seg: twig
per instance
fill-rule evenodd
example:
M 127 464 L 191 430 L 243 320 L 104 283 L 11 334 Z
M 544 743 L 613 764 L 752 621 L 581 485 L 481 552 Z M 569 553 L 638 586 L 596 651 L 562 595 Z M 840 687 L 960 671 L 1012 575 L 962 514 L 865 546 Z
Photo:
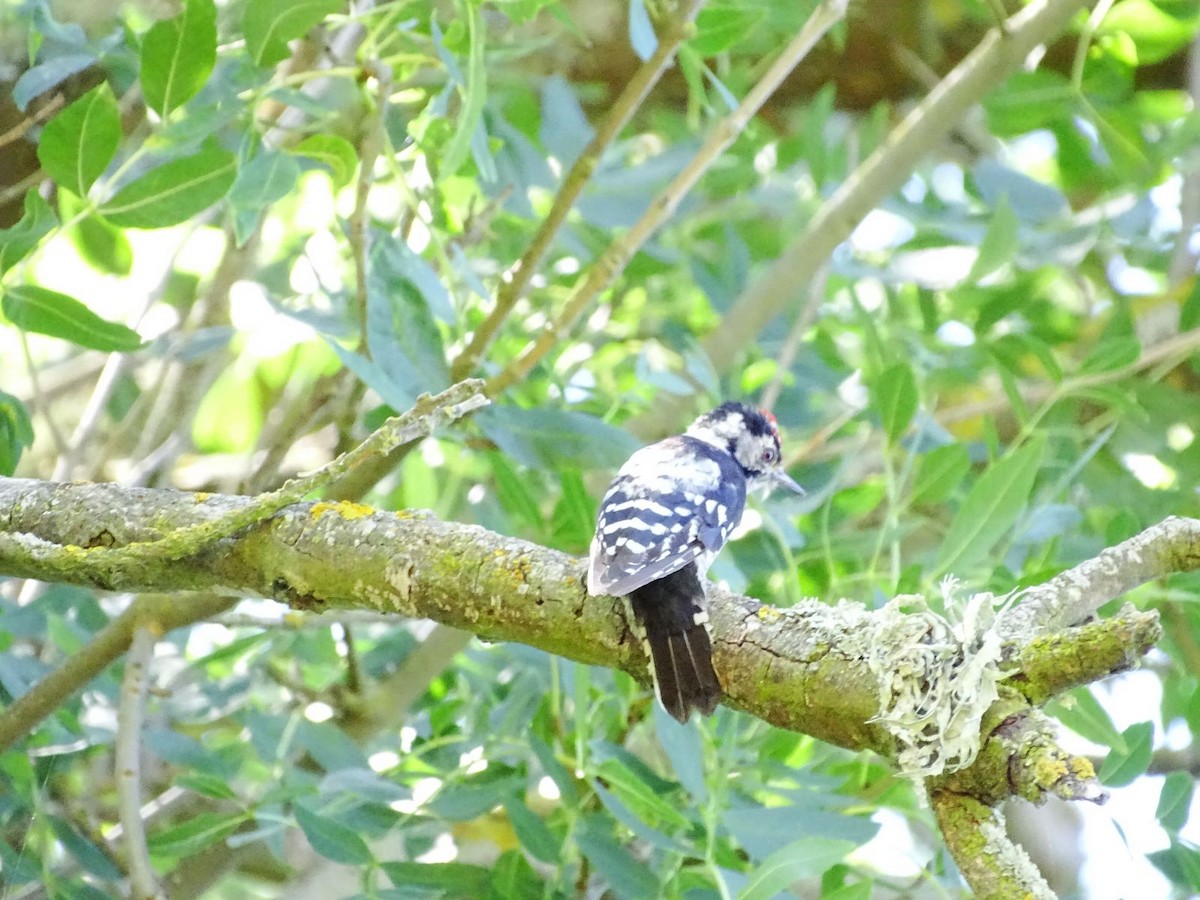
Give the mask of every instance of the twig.
M 141 809 L 140 761 L 142 728 L 149 666 L 157 638 L 148 626 L 140 626 L 135 630 L 127 659 L 118 712 L 118 726 L 115 750 L 115 763 L 119 813 L 128 860 L 132 896 L 139 899 L 166 897 L 158 883 L 150 861 Z
M 575 160 L 557 192 L 551 207 L 521 258 L 505 273 L 497 293 L 494 307 L 475 332 L 470 341 L 451 365 L 451 378 L 457 380 L 469 375 L 475 368 L 503 323 L 525 292 L 540 263 L 582 191 L 592 178 L 606 149 L 622 130 L 669 66 L 680 44 L 692 34 L 694 20 L 706 0 L 690 0 L 673 22 L 659 37 L 655 52 L 635 72 L 595 132 L 591 140 Z
M 1176 572 L 1192 571 L 1200 567 L 1200 520 L 1172 517 L 1076 566 L 1041 585 L 1023 592 L 1021 601 L 998 618 L 996 628 L 1005 638 L 1022 641 L 1042 632 L 1055 632 L 1085 620 L 1106 603 L 1151 580 Z
M 31 128 L 49 119 L 65 106 L 65 96 L 61 93 L 57 93 L 30 116 L 26 116 L 23 120 L 0 135 L 0 150 L 22 138 Z
M 1194 166 L 1182 179 L 1180 209 L 1181 221 L 1180 228 L 1169 268 L 1169 283 L 1177 286 L 1186 279 L 1197 274 L 1197 267 L 1200 262 L 1200 248 L 1193 248 L 1193 242 L 1200 239 L 1197 230 L 1200 225 L 1200 172 Z M 1192 98 L 1193 110 L 1200 104 L 1200 36 L 1196 37 L 1190 48 L 1188 59 L 1188 92 Z
M 648 209 L 626 234 L 615 240 L 572 291 L 563 310 L 528 347 L 499 374 L 488 381 L 487 391 L 490 397 L 522 380 L 572 326 L 592 302 L 624 269 L 630 259 L 659 227 L 672 216 L 679 204 L 699 179 L 717 160 L 786 77 L 807 55 L 824 34 L 844 16 L 849 0 L 826 0 L 817 7 L 796 36 L 777 58 L 739 106 L 716 126 L 706 142 L 678 175 L 651 203 Z
M 429 434 L 443 423 L 451 422 L 489 403 L 482 394 L 483 382 L 475 379 L 458 383 L 435 396 L 423 395 L 409 411 L 390 419 L 358 446 L 342 454 L 313 473 L 290 480 L 277 490 L 258 496 L 252 504 L 222 517 L 175 531 L 158 540 L 132 543 L 116 549 L 100 546 L 80 551 L 86 554 L 97 554 L 105 558 L 105 567 L 114 572 L 135 567 L 148 560 L 178 560 L 270 516 L 371 458 L 385 455 L 394 448 Z
M 48 403 L 41 388 L 39 376 L 29 346 L 27 332 L 18 328 L 18 335 L 26 367 L 34 402 L 34 409 L 40 412 L 50 432 L 57 450 L 61 455 L 66 449 L 67 445 L 65 438 L 51 414 Z
M 893 131 L 889 137 L 824 204 L 802 232 L 764 274 L 747 287 L 703 345 L 718 372 L 725 372 L 772 318 L 790 304 L 835 249 L 848 236 L 867 213 L 903 184 L 919 159 L 948 134 L 970 107 L 1022 63 L 1034 47 L 1061 31 L 1086 0 L 1035 0 L 1009 19 L 1007 35 L 995 28 Z
M 374 165 L 384 143 L 383 129 L 391 83 L 390 75 L 382 65 L 372 66 L 377 81 L 376 108 L 366 124 L 359 143 L 360 168 L 355 190 L 355 206 L 349 218 L 349 239 L 355 270 L 355 296 L 360 328 L 360 353 L 369 359 L 370 353 L 368 330 L 368 257 L 369 253 L 368 226 L 368 202 L 374 174 Z
M 798 353 L 803 336 L 814 320 L 817 310 L 824 298 L 828 270 L 827 266 L 822 266 L 808 288 L 806 301 L 799 311 L 779 353 L 774 376 L 759 398 L 759 403 L 764 409 L 773 410 L 787 375 Z
M 147 595 L 137 598 L 132 605 L 95 635 L 92 640 L 0 713 L 0 751 L 4 750 L 31 731 L 66 700 L 126 652 L 131 642 L 135 628 L 141 621 L 152 621 L 160 633 L 209 618 L 231 608 L 237 599 L 226 596 L 205 596 L 181 597 L 173 595 L 164 603 L 164 598 Z

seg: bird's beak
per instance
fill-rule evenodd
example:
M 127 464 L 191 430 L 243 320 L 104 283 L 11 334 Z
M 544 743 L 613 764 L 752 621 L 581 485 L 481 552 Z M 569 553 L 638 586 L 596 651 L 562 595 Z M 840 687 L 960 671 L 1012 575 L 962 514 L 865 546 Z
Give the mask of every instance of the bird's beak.
M 774 469 L 769 472 L 769 476 L 774 484 L 785 487 L 800 495 L 805 495 L 806 491 L 793 479 L 789 476 L 781 469 Z

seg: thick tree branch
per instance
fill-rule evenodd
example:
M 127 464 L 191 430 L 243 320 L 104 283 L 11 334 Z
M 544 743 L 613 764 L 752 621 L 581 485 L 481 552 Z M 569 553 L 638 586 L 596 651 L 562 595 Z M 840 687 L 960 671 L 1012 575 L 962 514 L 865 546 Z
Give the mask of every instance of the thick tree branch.
M 89 585 L 109 590 L 194 591 L 271 596 L 302 610 L 368 609 L 430 619 L 495 640 L 517 640 L 582 662 L 619 668 L 646 679 L 641 647 L 628 630 L 621 601 L 585 596 L 582 563 L 569 556 L 473 526 L 442 522 L 420 513 L 385 514 L 353 503 L 298 503 L 179 560 L 148 560 L 136 569 L 107 567 L 104 555 L 81 553 L 80 548 L 98 540 L 120 545 L 152 538 L 165 524 L 183 528 L 225 518 L 252 503 L 248 498 L 120 488 L 112 485 L 61 485 L 14 479 L 0 479 L 0 574 Z M 843 746 L 875 749 L 889 756 L 894 741 L 880 724 L 869 721 L 878 712 L 878 692 L 865 658 L 879 617 L 856 604 L 825 605 L 812 600 L 781 610 L 718 589 L 714 600 L 715 662 L 731 704 L 779 726 L 805 732 Z M 1125 587 L 1195 565 L 1196 551 L 1152 549 L 1163 534 L 1181 531 L 1180 520 L 1170 520 L 1141 536 L 1143 554 L 1134 574 L 1119 581 Z M 1044 610 L 1057 584 L 1075 585 L 1069 573 L 1030 593 L 1036 607 Z M 1112 566 L 1120 547 L 1099 558 Z
M 180 559 L 148 560 L 138 569 L 105 566 L 108 555 L 80 552 L 86 544 L 144 542 L 160 532 L 224 521 L 255 504 L 250 498 L 0 478 L 0 574 L 146 592 L 203 590 L 226 594 L 272 596 L 300 610 L 364 609 L 430 619 L 494 640 L 517 640 L 581 662 L 623 669 L 642 681 L 648 679 L 642 648 L 629 630 L 621 600 L 586 596 L 580 560 L 473 526 L 441 522 L 421 512 L 384 513 L 353 503 L 297 503 Z M 807 601 L 785 610 L 713 589 L 714 662 L 727 694 L 726 702 L 774 724 L 853 749 L 871 749 L 895 759 L 897 739 L 879 719 L 880 690 L 868 660 L 884 634 L 884 617 L 857 604 Z M 1200 521 L 1171 520 L 1030 592 L 1032 614 L 1019 630 L 1011 681 L 983 719 L 981 749 L 970 766 L 929 781 L 935 801 L 995 805 L 1008 796 L 1103 799 L 1090 766 L 1058 749 L 1045 719 L 1019 691 L 1022 686 L 1041 684 L 1047 665 L 1041 654 L 1061 660 L 1071 639 L 1095 638 L 1090 627 L 1060 634 L 1055 640 L 1036 639 L 1025 629 L 1072 619 L 1080 610 L 1076 595 L 1090 587 L 1109 592 L 1196 565 L 1200 557 Z M 81 669 L 64 667 L 0 715 L 0 749 L 28 731 L 80 682 Z M 1115 649 L 1095 666 L 1075 667 L 1070 684 L 1125 666 L 1159 634 L 1153 614 L 1123 613 L 1112 633 L 1131 646 Z M 169 628 L 174 605 L 151 613 L 143 609 L 122 617 L 77 657 L 100 658 L 127 648 L 136 623 Z M 980 832 L 961 823 L 945 835 L 951 845 Z M 1111 570 L 1129 560 L 1131 572 L 1121 577 Z M 195 608 L 183 620 L 195 621 Z

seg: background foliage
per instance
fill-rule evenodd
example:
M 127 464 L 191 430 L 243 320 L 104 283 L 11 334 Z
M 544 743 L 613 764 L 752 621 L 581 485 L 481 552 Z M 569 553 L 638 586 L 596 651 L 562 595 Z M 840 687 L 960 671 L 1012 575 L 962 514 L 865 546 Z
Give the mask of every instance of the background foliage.
M 713 575 L 782 607 L 805 595 L 878 604 L 897 593 L 927 593 L 947 574 L 997 594 L 1035 582 L 1171 514 L 1198 514 L 1200 292 L 1195 281 L 1199 120 L 1186 62 L 1200 17 L 1185 0 L 1103 2 L 991 91 L 793 294 L 752 343 L 712 354 L 753 284 L 910 108 L 995 22 L 991 4 L 856 4 L 602 294 L 481 415 L 404 455 L 374 483 L 341 487 L 387 509 L 412 507 L 583 554 L 606 479 L 637 443 L 674 430 L 720 398 L 763 398 L 784 426 L 792 472 L 811 493 L 757 504 Z M 0 474 L 258 492 L 354 443 L 387 413 L 472 371 L 500 378 L 562 311 L 616 234 L 631 226 L 808 17 L 813 5 L 717 0 L 705 6 L 674 67 L 605 150 L 545 257 L 474 366 L 465 354 L 595 128 L 675 12 L 665 4 L 477 3 L 204 0 L 77 10 L 30 0 L 0 10 L 15 125 L 4 137 L 7 219 L 0 235 Z M 311 619 L 252 602 L 225 619 L 171 632 L 158 643 L 144 744 L 149 853 L 177 896 L 307 895 L 337 865 L 362 896 L 769 896 L 808 879 L 828 897 L 956 895 L 961 882 L 910 785 L 884 765 L 722 708 L 711 720 L 677 728 L 626 675 L 572 664 L 520 645 L 486 646 L 429 624 Z M 1200 892 L 1192 787 L 1200 713 L 1200 623 L 1193 577 L 1178 577 L 1132 598 L 1160 609 L 1168 634 L 1145 671 L 1056 706 L 1062 724 L 1093 744 L 1104 780 L 1126 798 L 1097 820 L 1147 896 Z M 124 878 L 111 771 L 119 665 L 0 758 L 0 858 L 5 896 L 108 897 Z M 0 697 L 17 696 L 102 629 L 130 598 L 10 582 L 0 585 Z M 1032 841 L 1065 850 L 1051 869 L 1063 894 L 1130 896 L 1125 882 L 1079 882 L 1078 813 L 1033 818 Z

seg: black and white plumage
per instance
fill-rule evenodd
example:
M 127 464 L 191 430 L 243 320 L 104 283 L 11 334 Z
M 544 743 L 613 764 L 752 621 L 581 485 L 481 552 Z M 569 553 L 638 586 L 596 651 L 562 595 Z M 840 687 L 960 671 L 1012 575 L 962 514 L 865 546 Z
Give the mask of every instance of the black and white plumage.
M 780 484 L 802 493 L 802 488 L 782 471 L 778 429 L 773 415 L 733 401 L 697 419 L 685 432 L 639 450 L 622 466 L 602 501 L 590 553 L 588 592 L 593 595 L 628 595 L 636 620 L 644 633 L 659 699 L 673 718 L 685 723 L 694 709 L 710 715 L 723 693 L 713 666 L 704 579 L 711 562 L 742 518 L 748 490 Z

